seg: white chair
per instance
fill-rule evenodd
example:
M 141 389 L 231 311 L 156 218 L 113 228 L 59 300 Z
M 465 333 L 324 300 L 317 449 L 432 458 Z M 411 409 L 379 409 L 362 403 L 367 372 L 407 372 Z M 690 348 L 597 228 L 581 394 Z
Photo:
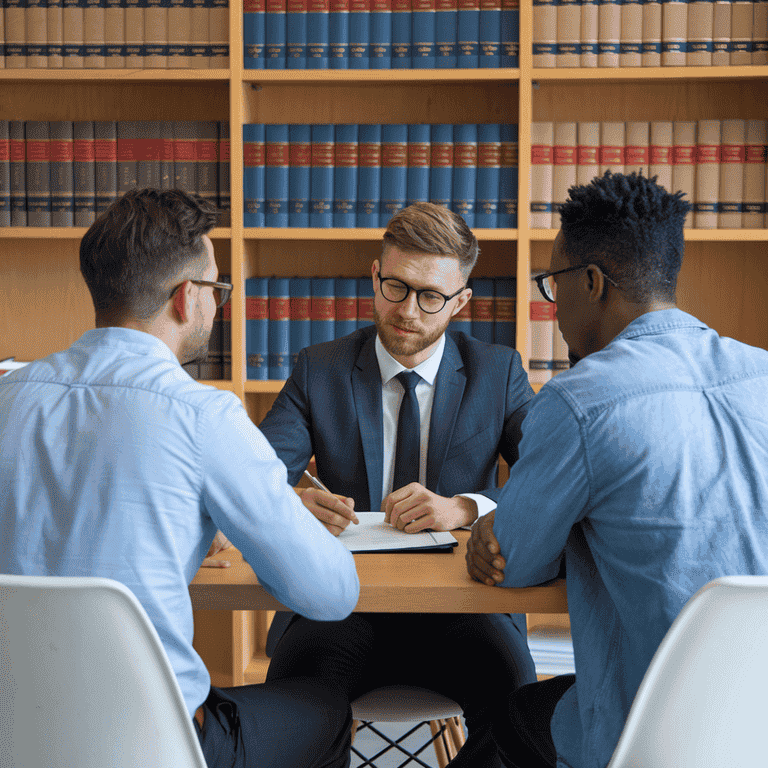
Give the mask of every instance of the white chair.
M 0 768 L 174 768 L 206 768 L 205 760 L 179 687 L 157 633 L 136 597 L 124 585 L 106 578 L 20 576 L 0 575 Z
M 609 768 L 745 768 L 766 765 L 766 692 L 768 688 L 768 576 L 732 576 L 715 579 L 691 597 L 673 623 L 656 652 L 638 690 Z
M 353 735 L 367 728 L 385 742 L 386 746 L 375 754 L 368 756 L 362 754 L 353 744 L 352 752 L 363 761 L 359 766 L 375 767 L 375 761 L 392 750 L 397 750 L 405 756 L 402 765 L 414 763 L 425 768 L 431 767 L 417 756 L 433 743 L 439 767 L 444 768 L 466 741 L 460 718 L 462 711 L 458 704 L 451 699 L 427 689 L 408 686 L 388 686 L 375 689 L 361 696 L 351 704 L 355 727 Z M 389 723 L 394 722 L 419 724 L 394 740 L 375 727 L 373 723 Z M 424 742 L 417 750 L 411 751 L 404 746 L 403 742 L 420 729 L 428 725 L 431 732 L 431 738 Z

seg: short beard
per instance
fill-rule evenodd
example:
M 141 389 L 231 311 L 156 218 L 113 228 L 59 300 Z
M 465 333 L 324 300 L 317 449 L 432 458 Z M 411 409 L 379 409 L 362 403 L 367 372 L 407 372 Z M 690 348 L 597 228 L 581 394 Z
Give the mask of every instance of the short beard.
M 202 363 L 206 361 L 208 357 L 211 329 L 206 331 L 203 326 L 203 322 L 202 313 L 198 307 L 196 311 L 196 322 L 194 330 L 182 342 L 179 349 L 179 358 L 182 365 L 190 363 Z
M 412 356 L 417 354 L 426 349 L 439 340 L 447 328 L 450 318 L 442 325 L 426 333 L 421 332 L 413 338 L 403 339 L 396 336 L 382 319 L 374 304 L 373 311 L 374 322 L 380 339 L 384 347 L 391 355 Z

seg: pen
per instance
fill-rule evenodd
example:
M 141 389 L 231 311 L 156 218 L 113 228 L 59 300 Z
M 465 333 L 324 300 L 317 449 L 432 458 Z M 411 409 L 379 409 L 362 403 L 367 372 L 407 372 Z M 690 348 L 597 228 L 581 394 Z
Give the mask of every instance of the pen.
M 317 478 L 310 474 L 308 470 L 304 470 L 304 474 L 312 483 L 316 487 L 321 490 L 331 493 L 329 489 Z M 357 525 L 359 521 L 353 510 L 350 520 Z

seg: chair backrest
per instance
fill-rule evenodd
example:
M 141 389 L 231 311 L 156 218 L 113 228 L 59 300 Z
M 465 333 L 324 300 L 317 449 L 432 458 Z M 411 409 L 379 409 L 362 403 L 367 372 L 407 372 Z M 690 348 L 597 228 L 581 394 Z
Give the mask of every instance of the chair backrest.
M 136 597 L 123 584 L 104 578 L 0 575 L 0 768 L 106 768 L 141 767 L 164 768 L 205 768 L 205 760 L 178 684 L 157 633 Z
M 690 598 L 670 628 L 655 654 L 638 690 L 609 768 L 724 768 L 752 768 L 766 762 L 766 735 L 765 698 L 768 687 L 768 576 L 733 576 L 719 578 L 706 585 Z

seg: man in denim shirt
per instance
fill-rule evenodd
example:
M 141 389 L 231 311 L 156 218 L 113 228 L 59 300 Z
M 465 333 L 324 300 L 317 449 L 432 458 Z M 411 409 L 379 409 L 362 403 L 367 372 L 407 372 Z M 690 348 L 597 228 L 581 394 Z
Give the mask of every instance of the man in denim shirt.
M 534 399 L 524 425 L 519 455 L 494 512 L 475 523 L 467 559 L 469 572 L 475 579 L 505 587 L 529 586 L 556 577 L 564 555 L 577 674 L 525 686 L 514 693 L 491 732 L 506 765 L 524 767 L 604 768 L 613 754 L 634 697 L 655 650 L 685 602 L 708 581 L 727 574 L 768 574 L 768 352 L 724 337 L 675 307 L 675 288 L 684 248 L 683 223 L 690 204 L 644 177 L 607 174 L 571 191 L 561 213 L 562 228 L 553 247 L 550 277 L 541 277 L 545 294 L 557 287 L 558 319 L 574 366 L 548 383 Z

